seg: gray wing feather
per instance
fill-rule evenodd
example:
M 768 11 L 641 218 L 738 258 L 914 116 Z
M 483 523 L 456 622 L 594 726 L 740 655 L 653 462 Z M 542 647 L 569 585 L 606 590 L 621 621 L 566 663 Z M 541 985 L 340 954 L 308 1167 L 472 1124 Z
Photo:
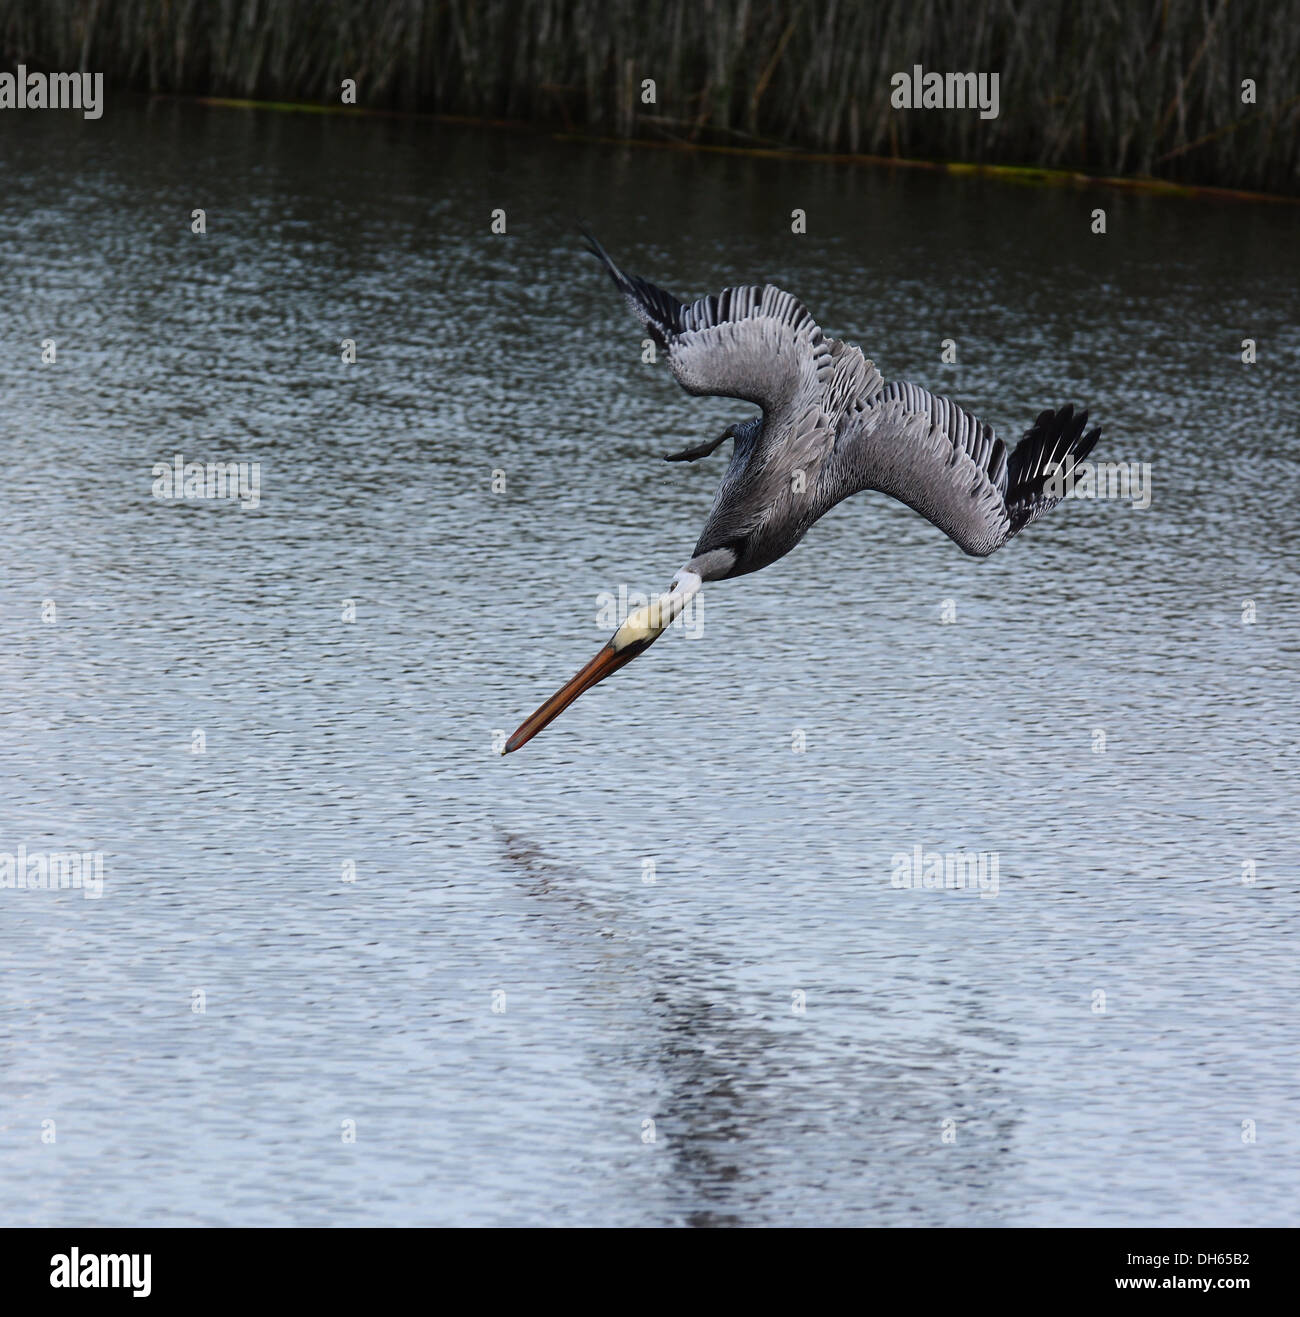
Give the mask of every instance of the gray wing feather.
M 841 496 L 867 489 L 883 492 L 911 507 L 950 536 L 965 552 L 983 557 L 1007 540 L 1012 527 L 1003 494 L 1006 486 L 1006 449 L 987 427 L 959 406 L 908 383 L 890 384 L 855 415 L 840 437 L 826 475 L 841 484 Z
M 997 438 L 994 429 L 954 402 L 908 382 L 897 381 L 883 388 L 871 404 L 901 400 L 909 414 L 929 415 L 931 424 L 943 432 L 954 446 L 961 448 L 976 466 L 986 472 L 990 481 L 1002 494 L 1006 491 L 1007 466 L 1005 445 Z
M 682 310 L 677 331 L 667 341 L 670 368 L 681 386 L 692 394 L 736 397 L 760 406 L 770 418 L 783 412 L 798 413 L 820 398 L 821 388 L 832 376 L 833 363 L 829 342 L 798 299 L 774 286 L 725 289 L 720 295 L 707 297 Z
M 888 384 L 843 427 L 825 476 L 839 499 L 859 490 L 877 490 L 898 499 L 934 523 L 970 555 L 987 556 L 1060 500 L 1049 482 L 1062 467 L 1068 472 L 1092 450 L 1100 431 L 1083 432 L 1088 415 L 1069 406 L 1042 412 L 1011 454 L 989 426 L 953 402 L 905 381 Z
M 836 358 L 833 345 L 798 298 L 773 285 L 734 287 L 687 304 L 645 280 L 623 274 L 596 239 L 584 230 L 592 250 L 602 261 L 638 319 L 666 351 L 670 368 L 681 386 L 692 394 L 734 397 L 762 407 L 765 421 L 748 461 L 754 470 L 804 468 L 810 475 L 832 447 L 839 416 L 829 405 L 835 380 L 853 364 L 845 350 Z
M 858 347 L 839 340 L 829 340 L 833 366 L 832 378 L 826 389 L 825 410 L 834 421 L 838 430 L 850 419 L 869 405 L 869 401 L 881 391 L 883 381 L 874 363 L 866 358 Z

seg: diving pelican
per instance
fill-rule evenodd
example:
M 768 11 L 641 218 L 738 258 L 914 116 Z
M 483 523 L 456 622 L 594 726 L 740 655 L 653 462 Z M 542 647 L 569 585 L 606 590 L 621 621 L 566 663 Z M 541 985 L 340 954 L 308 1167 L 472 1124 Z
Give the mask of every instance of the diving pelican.
M 667 593 L 631 613 L 596 656 L 520 725 L 504 746 L 503 754 L 519 749 L 589 689 L 648 649 L 706 582 L 737 577 L 761 569 L 790 552 L 819 518 L 848 496 L 870 489 L 892 496 L 921 514 L 972 556 L 987 557 L 1058 502 L 1074 469 L 1092 449 L 1101 431 L 1084 432 L 1088 414 L 1070 406 L 1042 412 L 1010 454 L 993 429 L 954 403 L 906 381 L 887 384 L 859 348 L 827 337 L 800 301 L 773 285 L 729 288 L 688 305 L 643 279 L 625 275 L 586 229 L 583 235 L 655 343 L 665 352 L 673 375 L 688 393 L 736 398 L 760 407 L 762 415 L 728 427 L 718 438 L 667 457 L 668 461 L 695 461 L 708 456 L 730 437 L 734 449 L 692 557 L 676 574 Z

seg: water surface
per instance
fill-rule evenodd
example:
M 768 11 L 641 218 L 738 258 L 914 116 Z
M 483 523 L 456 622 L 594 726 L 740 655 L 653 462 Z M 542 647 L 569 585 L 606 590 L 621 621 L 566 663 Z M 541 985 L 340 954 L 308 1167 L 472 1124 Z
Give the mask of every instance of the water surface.
M 103 120 L 11 114 L 0 127 L 0 450 L 3 454 L 0 852 L 103 851 L 104 893 L 0 890 L 0 1184 L 13 1224 L 1297 1224 L 1296 799 L 1299 721 L 1296 212 L 705 155 L 583 146 L 420 124 L 111 104 Z M 690 398 L 641 357 L 640 332 L 574 235 L 584 217 L 628 267 L 687 295 L 769 277 L 801 294 L 828 332 L 859 341 L 885 372 L 955 396 L 1014 438 L 1042 407 L 1084 401 L 1106 428 L 1099 456 L 1152 463 L 1152 505 L 1067 503 L 986 562 L 970 559 L 909 510 L 873 495 L 847 501 L 772 569 L 704 589 L 699 636 L 672 634 L 509 759 L 497 741 L 601 645 L 600 592 L 662 589 L 692 549 L 725 459 L 670 467 L 657 459 L 750 414 L 744 404 Z M 174 458 L 260 462 L 260 506 L 155 499 L 152 466 Z M 895 888 L 893 858 L 915 849 L 997 855 L 998 895 Z

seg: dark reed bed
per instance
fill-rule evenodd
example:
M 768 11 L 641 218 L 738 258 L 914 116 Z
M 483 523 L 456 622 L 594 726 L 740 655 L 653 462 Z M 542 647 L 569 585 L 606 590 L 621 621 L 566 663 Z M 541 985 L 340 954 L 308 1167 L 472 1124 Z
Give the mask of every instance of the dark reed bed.
M 1273 4 L 1202 0 L 1092 0 L 1058 5 L 1007 0 L 580 0 L 376 0 L 42 0 L 0 0 L 0 69 L 100 70 L 111 87 L 145 91 L 338 104 L 343 78 L 357 79 L 360 106 L 519 120 L 592 134 L 1058 168 L 1300 194 L 1300 12 L 1293 0 Z M 919 64 L 931 72 L 998 72 L 1000 114 L 989 120 L 970 110 L 896 110 L 890 105 L 891 76 Z M 655 79 L 656 103 L 642 103 L 642 80 Z M 1255 102 L 1243 103 L 1242 80 L 1254 79 Z

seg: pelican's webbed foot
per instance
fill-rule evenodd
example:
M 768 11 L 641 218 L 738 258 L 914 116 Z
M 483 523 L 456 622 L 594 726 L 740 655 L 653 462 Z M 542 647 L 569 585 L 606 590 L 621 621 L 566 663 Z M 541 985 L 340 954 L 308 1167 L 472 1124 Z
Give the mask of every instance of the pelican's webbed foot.
M 686 461 L 695 461 L 711 455 L 726 439 L 735 437 L 735 426 L 731 425 L 715 440 L 709 441 L 675 454 L 666 455 L 664 460 L 669 462 Z

